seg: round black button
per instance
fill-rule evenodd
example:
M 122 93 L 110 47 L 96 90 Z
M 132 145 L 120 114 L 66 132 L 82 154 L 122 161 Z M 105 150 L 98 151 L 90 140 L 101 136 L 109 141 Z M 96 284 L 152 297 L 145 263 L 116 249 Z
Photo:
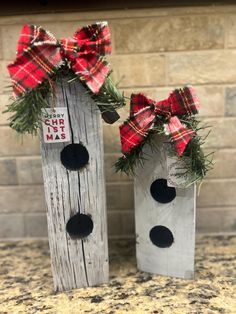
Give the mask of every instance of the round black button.
M 153 198 L 157 201 L 161 203 L 168 203 L 172 201 L 176 196 L 176 191 L 174 187 L 168 187 L 167 184 L 167 180 L 165 179 L 157 179 L 152 183 L 150 188 L 150 192 Z
M 153 244 L 161 248 L 166 248 L 171 246 L 174 241 L 174 238 L 172 233 L 167 227 L 160 225 L 156 226 L 154 226 L 150 231 L 149 236 Z
M 70 144 L 63 148 L 61 152 L 61 161 L 64 167 L 68 169 L 69 170 L 78 170 L 85 166 L 88 163 L 89 159 L 89 154 L 86 148 L 86 147 L 81 144 L 77 143 L 73 144 Z
M 66 229 L 68 233 L 69 233 L 71 237 L 82 238 L 86 237 L 92 232 L 93 228 L 93 222 L 91 218 L 87 215 L 78 213 L 70 218 L 66 225 Z

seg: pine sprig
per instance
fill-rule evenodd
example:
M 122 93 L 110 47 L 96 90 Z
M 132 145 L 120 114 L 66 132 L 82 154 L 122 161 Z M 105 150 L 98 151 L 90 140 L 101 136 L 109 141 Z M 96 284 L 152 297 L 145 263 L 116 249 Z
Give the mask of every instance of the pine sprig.
M 115 171 L 118 172 L 120 171 L 125 173 L 128 175 L 135 175 L 135 171 L 136 167 L 141 166 L 143 166 L 144 162 L 148 159 L 148 155 L 143 151 L 143 148 L 146 144 L 150 146 L 153 151 L 157 151 L 158 149 L 154 140 L 154 135 L 156 134 L 160 134 L 158 135 L 164 134 L 163 117 L 157 115 L 156 117 L 156 121 L 154 126 L 148 133 L 145 139 L 138 145 L 133 148 L 130 154 L 126 154 L 119 158 L 114 165 L 115 167 Z
M 40 126 L 41 120 L 42 110 L 48 106 L 45 96 L 47 94 L 49 86 L 48 88 L 47 84 L 49 84 L 45 82 L 28 93 L 25 94 L 21 97 L 15 100 L 10 104 L 9 104 L 7 108 L 3 113 L 14 113 L 9 119 L 9 123 L 10 127 L 19 133 L 23 134 L 27 133 L 33 135 L 37 135 L 38 129 Z
M 195 182 L 201 182 L 206 175 L 208 171 L 212 170 L 213 166 L 213 152 L 208 154 L 204 154 L 203 147 L 207 138 L 210 133 L 210 130 L 205 134 L 201 135 L 200 136 L 198 132 L 202 133 L 211 126 L 202 124 L 200 120 L 197 119 L 193 116 L 189 116 L 179 120 L 187 125 L 187 127 L 193 129 L 196 134 L 191 140 L 188 144 L 183 154 L 180 158 L 180 160 L 184 160 L 184 164 L 185 172 L 183 175 L 185 174 L 186 179 L 191 178 L 189 185 Z
M 175 175 L 187 178 L 186 179 L 186 184 L 190 185 L 195 182 L 201 182 L 209 170 L 210 171 L 213 167 L 213 163 L 212 161 L 213 153 L 208 154 L 204 154 L 202 147 L 206 139 L 209 134 L 209 132 L 205 135 L 199 135 L 199 131 L 203 131 L 210 126 L 202 125 L 200 121 L 195 118 L 195 116 L 179 116 L 180 121 L 186 125 L 189 128 L 195 131 L 196 135 L 191 139 L 187 146 L 183 155 L 179 158 L 181 162 L 180 163 L 184 168 L 179 168 L 180 172 Z M 156 145 L 154 139 L 154 134 L 164 134 L 164 122 L 162 117 L 157 116 L 154 128 L 149 131 L 147 136 L 139 145 L 135 147 L 131 150 L 130 154 L 126 154 L 119 158 L 115 164 L 115 168 L 116 172 L 124 172 L 128 175 L 135 175 L 135 171 L 136 167 L 145 165 L 143 164 L 148 158 L 143 149 L 144 146 L 147 145 L 151 146 L 152 150 L 156 152 Z M 173 155 L 178 156 L 173 147 Z
M 125 105 L 125 99 L 123 94 L 118 89 L 116 84 L 112 80 L 110 72 L 105 81 L 98 94 L 93 94 L 84 82 L 80 81 L 79 77 L 65 64 L 58 69 L 51 78 L 49 78 L 36 87 L 15 100 L 11 103 L 3 113 L 14 113 L 9 119 L 10 127 L 19 133 L 23 134 L 28 133 L 36 136 L 41 125 L 41 120 L 42 110 L 48 106 L 47 98 L 51 95 L 54 102 L 55 100 L 55 84 L 61 84 L 61 79 L 65 76 L 70 84 L 76 80 L 81 82 L 98 106 L 101 112 L 112 111 Z
M 117 84 L 113 82 L 112 77 L 112 71 L 110 71 L 110 72 L 106 78 L 106 79 L 98 94 L 93 94 L 89 89 L 90 94 L 92 98 L 98 106 L 101 112 L 114 111 L 114 109 L 120 108 L 124 106 L 125 106 L 125 100 L 124 93 L 121 93 L 118 88 Z
M 78 76 L 72 71 L 68 69 L 69 70 L 67 74 L 69 78 L 68 82 L 71 83 L 75 81 L 79 81 L 83 84 L 83 85 L 87 91 L 87 92 L 95 102 L 99 108 L 101 112 L 114 111 L 114 110 L 123 107 L 126 103 L 125 99 L 124 94 L 123 92 L 122 94 L 118 88 L 118 84 L 113 81 L 112 76 L 112 71 L 110 71 L 105 80 L 98 94 L 94 94 L 82 80 L 81 82 L 80 80 Z
M 153 135 L 150 131 L 148 135 L 145 140 L 146 141 L 141 142 L 140 145 L 137 146 L 132 149 L 132 154 L 126 154 L 121 157 L 117 160 L 115 164 L 115 168 L 116 172 L 120 171 L 125 173 L 128 175 L 135 175 L 135 171 L 136 167 L 141 166 L 143 166 L 146 159 L 147 161 L 148 157 L 143 151 L 143 146 L 147 144 L 151 146 L 154 150 L 154 146 Z

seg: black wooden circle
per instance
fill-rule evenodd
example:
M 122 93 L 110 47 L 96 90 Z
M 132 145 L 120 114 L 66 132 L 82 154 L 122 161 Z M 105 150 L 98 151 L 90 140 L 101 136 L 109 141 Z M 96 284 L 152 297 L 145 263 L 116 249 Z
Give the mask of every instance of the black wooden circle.
M 171 246 L 174 241 L 174 238 L 172 233 L 167 227 L 160 225 L 156 226 L 154 226 L 150 231 L 149 236 L 153 244 L 161 248 L 166 248 Z
M 109 124 L 113 124 L 114 123 L 118 120 L 119 120 L 120 116 L 115 110 L 113 111 L 106 111 L 102 113 L 102 117 L 105 122 Z
M 152 183 L 150 188 L 150 192 L 153 198 L 157 201 L 161 203 L 168 203 L 172 201 L 176 196 L 176 191 L 174 187 L 168 187 L 167 184 L 167 180 L 165 179 L 157 179 Z
M 70 218 L 66 225 L 66 230 L 70 235 L 71 237 L 82 238 L 86 237 L 92 232 L 93 228 L 93 222 L 91 218 L 87 215 L 78 213 Z
M 64 147 L 62 151 L 61 152 L 61 161 L 63 165 L 63 166 L 69 170 L 78 170 L 85 166 L 88 163 L 89 159 L 89 154 L 86 148 L 86 147 L 81 144 L 77 143 L 73 144 L 70 144 Z

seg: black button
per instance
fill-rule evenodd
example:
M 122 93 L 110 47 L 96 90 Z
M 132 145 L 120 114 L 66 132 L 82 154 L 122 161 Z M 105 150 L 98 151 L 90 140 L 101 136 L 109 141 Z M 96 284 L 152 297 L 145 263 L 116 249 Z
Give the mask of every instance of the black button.
M 149 236 L 153 244 L 161 248 L 166 248 L 171 246 L 174 241 L 174 238 L 172 233 L 168 228 L 164 226 L 158 225 L 159 226 L 154 226 L 150 231 Z
M 150 188 L 150 192 L 153 198 L 157 201 L 161 203 L 168 203 L 172 201 L 176 196 L 176 191 L 174 187 L 168 187 L 167 184 L 167 180 L 165 179 L 157 179 L 152 183 Z
M 70 218 L 66 225 L 66 229 L 68 233 L 69 233 L 71 237 L 79 238 L 83 238 L 86 237 L 92 232 L 93 228 L 93 222 L 91 218 L 87 215 L 78 213 Z
M 89 154 L 85 146 L 81 145 L 83 144 L 75 143 L 77 144 L 70 144 L 65 147 L 64 148 L 61 152 L 61 161 L 63 165 L 63 166 L 69 170 L 78 170 L 88 164 L 89 158 Z

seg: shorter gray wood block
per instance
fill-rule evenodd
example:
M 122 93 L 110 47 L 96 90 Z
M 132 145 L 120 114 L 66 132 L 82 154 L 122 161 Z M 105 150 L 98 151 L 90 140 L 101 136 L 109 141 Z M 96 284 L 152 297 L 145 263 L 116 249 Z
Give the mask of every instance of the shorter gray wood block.
M 185 278 L 194 278 L 194 272 L 195 231 L 195 212 L 196 206 L 195 202 L 196 196 L 195 186 L 193 185 L 185 189 L 176 188 L 176 197 L 169 203 L 164 204 L 156 201 L 150 194 L 150 187 L 153 181 L 157 179 L 167 179 L 167 174 L 166 159 L 168 158 L 161 139 L 157 136 L 156 140 L 158 147 L 157 151 L 153 152 L 147 144 L 144 149 L 148 156 L 143 166 L 137 169 L 134 183 L 135 205 L 136 248 L 137 265 L 140 270 L 156 274 Z M 170 247 L 161 248 L 153 244 L 149 236 L 150 230 L 155 226 L 160 226 L 160 225 L 168 228 L 173 233 L 174 241 Z

